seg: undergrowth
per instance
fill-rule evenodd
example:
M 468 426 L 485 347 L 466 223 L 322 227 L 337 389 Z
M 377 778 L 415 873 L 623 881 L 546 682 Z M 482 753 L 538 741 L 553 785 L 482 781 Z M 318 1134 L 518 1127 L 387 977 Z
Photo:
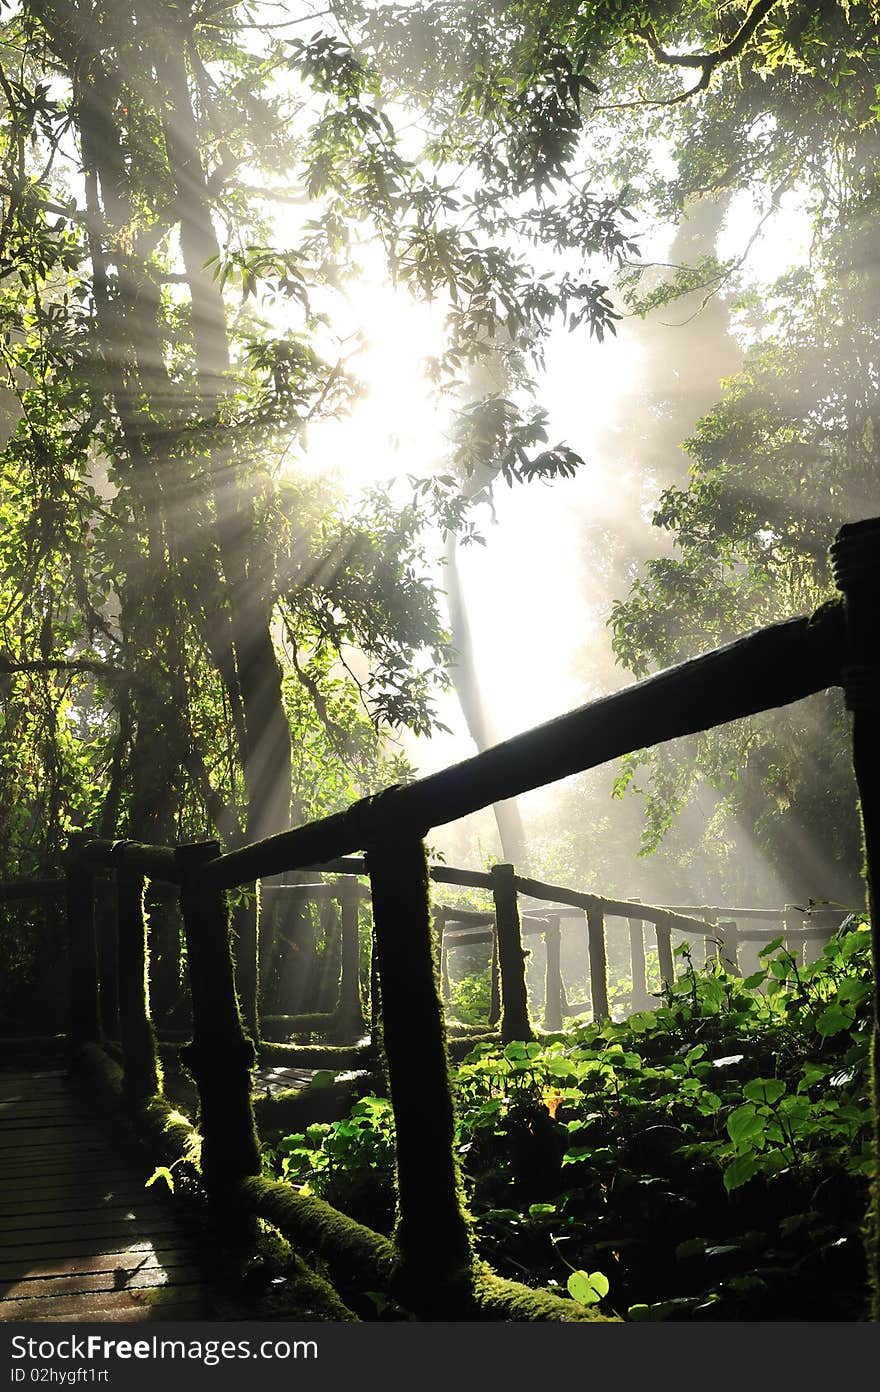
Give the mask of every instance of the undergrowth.
M 865 1269 L 860 1230 L 868 1200 L 870 1114 L 867 1091 L 871 972 L 868 929 L 861 918 L 851 917 L 814 962 L 804 967 L 777 941 L 763 949 L 760 969 L 743 981 L 712 963 L 697 970 L 681 948 L 683 969 L 656 1009 L 619 1022 L 588 1023 L 534 1042 L 476 1046 L 454 1073 L 458 1117 L 457 1141 L 478 1252 L 499 1274 L 575 1297 L 633 1320 L 856 1320 L 866 1318 Z M 267 1169 L 332 1202 L 381 1232 L 393 1224 L 393 1119 L 388 1099 L 370 1095 L 357 1101 L 347 1118 L 285 1137 L 264 1155 Z

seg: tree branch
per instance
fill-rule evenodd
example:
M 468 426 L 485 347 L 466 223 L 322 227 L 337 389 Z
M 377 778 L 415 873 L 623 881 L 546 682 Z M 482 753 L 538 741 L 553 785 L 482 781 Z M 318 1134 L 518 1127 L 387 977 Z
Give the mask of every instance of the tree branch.
M 0 654 L 0 674 L 7 675 L 22 673 L 47 673 L 55 672 L 104 676 L 127 684 L 132 680 L 130 674 L 123 669 L 110 664 L 90 659 L 16 659 Z
M 703 74 L 701 81 L 705 87 L 712 72 L 720 65 L 739 56 L 762 21 L 775 6 L 779 0 L 757 0 L 738 31 L 726 45 L 709 53 L 695 54 L 672 54 L 662 48 L 652 25 L 648 25 L 634 32 L 634 36 L 647 44 L 657 62 L 664 65 L 699 68 Z
M 617 103 L 601 104 L 597 109 L 602 111 L 638 108 L 647 106 L 664 107 L 683 103 L 707 88 L 716 69 L 741 54 L 763 20 L 779 0 L 757 0 L 738 31 L 730 41 L 721 48 L 708 53 L 692 54 L 673 54 L 663 48 L 651 24 L 632 32 L 632 37 L 646 44 L 657 63 L 663 65 L 699 69 L 700 77 L 694 85 L 670 98 L 652 100 L 643 97 L 637 100 Z

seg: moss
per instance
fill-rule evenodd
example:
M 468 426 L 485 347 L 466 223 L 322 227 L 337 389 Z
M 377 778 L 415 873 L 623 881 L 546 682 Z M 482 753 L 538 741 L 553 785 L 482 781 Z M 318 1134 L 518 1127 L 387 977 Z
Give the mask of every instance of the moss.
M 258 1061 L 260 1065 L 271 1064 L 292 1068 L 301 1067 L 305 1068 L 356 1069 L 370 1067 L 376 1057 L 376 1051 L 370 1043 L 356 1046 L 310 1045 L 299 1045 L 268 1042 L 264 1040 L 259 1046 Z
M 476 1033 L 462 1037 L 452 1038 L 448 1044 L 448 1052 L 450 1059 L 454 1062 L 459 1062 L 465 1058 L 478 1043 L 488 1043 L 500 1045 L 501 1041 L 500 1032 L 492 1032 Z
M 161 1072 L 154 1033 L 150 1018 L 150 1005 L 148 971 L 147 928 L 144 909 L 145 879 L 141 876 L 120 870 L 117 875 L 118 893 L 118 937 L 117 958 L 119 1022 L 124 1064 L 124 1091 L 131 1101 L 151 1096 L 161 1089 Z
M 254 1108 L 260 1134 L 264 1137 L 283 1131 L 304 1131 L 307 1126 L 315 1122 L 327 1122 L 341 1119 L 347 1115 L 353 1102 L 364 1093 L 373 1089 L 374 1082 L 368 1074 L 356 1078 L 319 1087 L 309 1085 L 296 1089 L 287 1089 L 267 1096 L 254 1098 Z
M 396 1265 L 397 1255 L 393 1244 L 386 1238 L 348 1217 L 320 1199 L 300 1194 L 287 1183 L 260 1177 L 251 1177 L 241 1182 L 240 1191 L 255 1213 L 273 1224 L 294 1247 L 316 1253 L 326 1262 L 332 1276 L 342 1284 L 352 1282 L 369 1288 L 388 1289 Z
M 201 888 L 198 877 L 199 867 L 220 852 L 215 842 L 177 848 L 181 885 L 181 905 L 185 929 L 195 1038 L 179 1052 L 182 1065 L 195 1077 L 199 1092 L 203 1175 L 210 1193 L 219 1203 L 226 1203 L 242 1176 L 259 1173 L 260 1159 L 251 1095 L 251 1075 L 255 1058 L 254 1044 L 244 1031 L 235 986 L 230 937 L 229 913 L 225 892 Z
M 261 1023 L 263 1037 L 280 1042 L 284 1042 L 297 1035 L 326 1034 L 335 1026 L 337 1019 L 335 1013 L 325 1012 L 276 1015 L 264 1016 Z
M 454 1114 L 432 936 L 428 870 L 422 842 L 388 842 L 369 849 L 368 862 L 371 881 L 382 1012 L 382 1032 L 389 1091 L 395 1117 L 398 1214 L 395 1237 L 406 1282 L 422 1291 L 457 1283 L 472 1264 L 470 1237 L 454 1143 Z
M 270 1228 L 260 1232 L 254 1252 L 240 1272 L 242 1299 L 247 1303 L 246 1318 L 261 1321 L 287 1318 L 300 1321 L 349 1323 L 358 1322 L 358 1317 L 346 1304 L 330 1282 L 318 1274 L 291 1248 L 290 1243 Z
M 539 1322 L 621 1322 L 615 1317 L 605 1316 L 572 1300 L 563 1298 L 546 1291 L 531 1289 L 519 1283 L 498 1277 L 486 1269 L 479 1269 L 476 1276 L 474 1297 L 475 1317 L 481 1320 Z
M 529 1016 L 525 966 L 525 954 L 523 949 L 514 866 L 507 864 L 497 864 L 491 867 L 492 891 L 495 904 L 500 984 L 501 1014 L 501 1037 L 504 1042 L 533 1040 L 534 1033 Z

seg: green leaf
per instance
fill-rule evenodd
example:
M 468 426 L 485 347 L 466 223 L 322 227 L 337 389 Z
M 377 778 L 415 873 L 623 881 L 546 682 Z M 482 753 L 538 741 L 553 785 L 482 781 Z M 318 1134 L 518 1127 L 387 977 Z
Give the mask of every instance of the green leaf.
M 765 1119 L 751 1104 L 744 1104 L 731 1113 L 727 1120 L 727 1131 L 734 1144 L 739 1146 L 762 1134 L 765 1128 Z
M 599 1272 L 588 1273 L 582 1270 L 578 1270 L 571 1273 L 567 1281 L 567 1289 L 572 1298 L 582 1304 L 588 1306 L 598 1303 L 608 1293 L 610 1286 L 608 1279 L 603 1273 Z
M 174 1180 L 170 1168 L 163 1166 L 159 1166 L 154 1171 L 150 1178 L 145 1183 L 145 1187 L 150 1187 L 160 1179 L 164 1180 L 167 1185 L 170 1192 L 174 1193 Z
M 752 1102 L 771 1106 L 781 1098 L 786 1090 L 784 1082 L 777 1079 L 767 1079 L 758 1078 L 749 1081 L 743 1088 L 744 1096 Z
M 680 1260 L 704 1255 L 706 1251 L 707 1243 L 705 1238 L 698 1237 L 683 1241 L 676 1246 L 675 1251 L 676 1258 Z
M 637 1322 L 650 1321 L 651 1317 L 650 1306 L 644 1303 L 637 1303 L 628 1307 L 627 1316 L 630 1320 Z
M 816 1022 L 816 1031 L 824 1037 L 828 1037 L 847 1029 L 852 1025 L 854 1018 L 854 1012 L 844 1008 L 834 1001 L 821 1013 Z
M 743 1155 L 737 1156 L 725 1170 L 724 1175 L 724 1185 L 728 1192 L 741 1187 L 754 1177 L 758 1170 L 758 1166 L 754 1155 L 750 1153 Z
M 325 1069 L 317 1071 L 308 1085 L 311 1090 L 316 1090 L 326 1088 L 330 1086 L 335 1082 L 336 1076 L 334 1071 Z

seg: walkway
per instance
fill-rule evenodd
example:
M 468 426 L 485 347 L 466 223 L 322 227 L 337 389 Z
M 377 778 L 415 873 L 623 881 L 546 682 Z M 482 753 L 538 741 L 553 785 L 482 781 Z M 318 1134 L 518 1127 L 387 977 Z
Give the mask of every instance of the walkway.
M 66 1083 L 62 1070 L 30 1073 L 0 1072 L 0 1321 L 142 1321 L 214 1318 L 195 1240 L 189 1236 L 167 1198 L 144 1185 L 149 1175 L 148 1162 L 137 1163 L 127 1145 L 113 1140 Z

